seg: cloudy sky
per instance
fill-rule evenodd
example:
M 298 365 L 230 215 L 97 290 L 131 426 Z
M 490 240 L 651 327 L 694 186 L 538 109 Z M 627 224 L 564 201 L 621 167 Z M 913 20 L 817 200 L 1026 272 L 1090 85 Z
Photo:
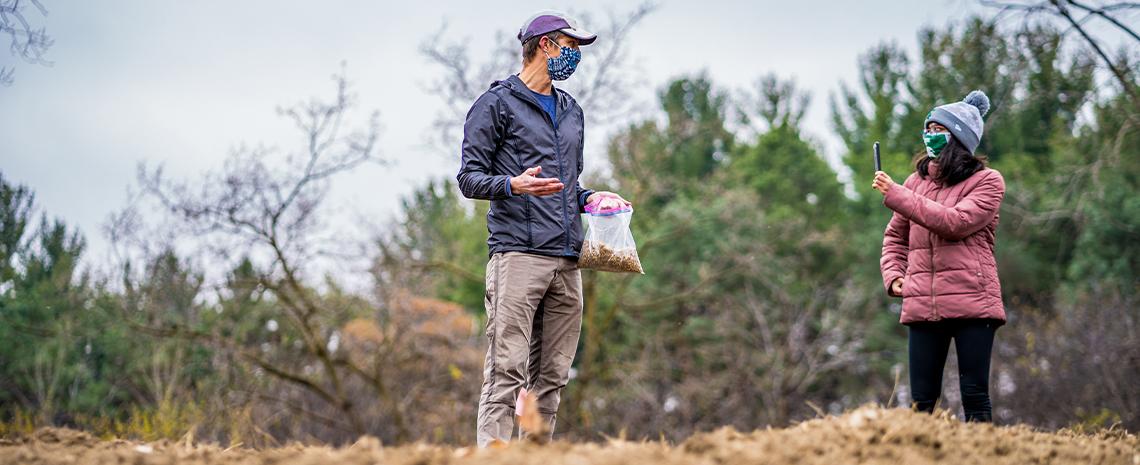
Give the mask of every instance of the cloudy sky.
M 56 39 L 48 55 L 54 66 L 18 65 L 13 87 L 0 87 L 0 169 L 7 180 L 34 188 L 40 209 L 80 227 L 98 254 L 107 247 L 100 229 L 108 214 L 123 206 L 138 163 L 163 164 L 174 177 L 190 178 L 220 165 L 230 149 L 245 142 L 289 149 L 300 146 L 297 132 L 275 114 L 275 107 L 333 93 L 330 77 L 344 60 L 362 108 L 381 111 L 381 154 L 395 163 L 389 167 L 365 166 L 337 180 L 330 200 L 346 212 L 345 225 L 362 216 L 382 225 L 397 214 L 399 198 L 430 178 L 453 177 L 457 167 L 455 156 L 424 145 L 428 127 L 442 105 L 428 85 L 441 72 L 418 53 L 419 46 L 447 21 L 449 38 L 466 40 L 476 52 L 494 48 L 495 31 L 514 31 L 533 10 L 549 8 L 592 12 L 600 18 L 609 10 L 629 11 L 635 1 L 583 0 L 572 4 L 489 0 L 447 0 L 424 2 L 364 1 L 209 0 L 205 1 L 43 0 L 50 14 L 40 22 Z M 814 96 L 805 127 L 834 157 L 837 145 L 828 122 L 827 98 L 841 81 L 854 82 L 857 56 L 879 42 L 894 41 L 913 51 L 918 28 L 958 20 L 981 8 L 965 0 L 895 1 L 796 1 L 664 0 L 632 35 L 627 46 L 643 72 L 636 94 L 651 106 L 654 92 L 672 77 L 703 71 L 725 88 L 746 88 L 760 75 L 771 72 L 794 79 Z M 604 163 L 600 145 L 610 128 L 589 128 L 586 164 Z

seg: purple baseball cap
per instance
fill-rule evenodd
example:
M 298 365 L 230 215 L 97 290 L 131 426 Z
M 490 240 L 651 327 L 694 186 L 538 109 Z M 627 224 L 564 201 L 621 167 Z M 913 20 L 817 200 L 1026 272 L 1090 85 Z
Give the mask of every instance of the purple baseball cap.
M 575 20 L 567 15 L 556 11 L 541 11 L 528 18 L 519 31 L 518 38 L 523 43 L 534 37 L 557 31 L 578 40 L 579 45 L 588 45 L 596 41 L 597 35 L 580 28 Z

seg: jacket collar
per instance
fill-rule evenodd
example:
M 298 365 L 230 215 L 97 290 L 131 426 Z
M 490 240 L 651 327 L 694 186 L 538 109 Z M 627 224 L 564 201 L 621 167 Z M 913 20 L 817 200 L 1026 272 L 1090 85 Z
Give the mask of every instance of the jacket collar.
M 541 108 L 541 106 L 533 94 L 533 93 L 517 75 L 512 75 L 503 80 L 492 83 L 492 88 L 498 85 L 505 87 L 519 98 L 528 101 Z M 552 89 L 556 98 L 557 110 L 559 114 L 563 113 L 569 105 L 572 98 L 564 91 L 552 85 Z

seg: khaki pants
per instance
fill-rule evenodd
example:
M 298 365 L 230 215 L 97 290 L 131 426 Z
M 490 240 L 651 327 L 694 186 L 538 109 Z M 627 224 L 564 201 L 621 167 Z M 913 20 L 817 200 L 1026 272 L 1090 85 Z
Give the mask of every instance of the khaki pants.
M 549 421 L 552 437 L 561 391 L 568 382 L 569 372 L 580 336 L 582 316 L 582 294 L 581 275 L 575 259 L 552 257 L 516 252 L 493 254 L 487 266 L 485 303 L 487 314 L 486 336 L 490 339 L 484 367 L 484 377 L 478 409 L 477 442 L 480 447 L 485 447 L 495 440 L 510 441 L 515 430 L 515 401 L 522 386 L 537 396 L 538 411 Z

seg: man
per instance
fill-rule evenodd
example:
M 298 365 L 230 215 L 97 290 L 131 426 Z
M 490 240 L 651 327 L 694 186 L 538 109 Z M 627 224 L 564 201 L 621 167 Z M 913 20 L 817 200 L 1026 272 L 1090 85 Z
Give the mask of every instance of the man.
M 490 259 L 486 271 L 487 351 L 482 389 L 478 407 L 477 440 L 479 447 L 510 440 L 515 429 L 515 399 L 524 388 L 537 397 L 537 408 L 552 438 L 561 390 L 566 386 L 580 333 L 582 313 L 581 278 L 577 263 L 583 236 L 580 215 L 587 204 L 597 203 L 600 209 L 629 204 L 617 194 L 585 190 L 577 180 L 583 168 L 583 110 L 569 94 L 554 87 L 552 81 L 570 78 L 582 56 L 579 47 L 593 43 L 597 36 L 578 28 L 573 20 L 558 12 L 541 12 L 526 21 L 517 36 L 522 45 L 522 72 L 495 83 L 475 102 L 466 117 L 458 184 L 466 198 L 491 200 L 488 222 Z

